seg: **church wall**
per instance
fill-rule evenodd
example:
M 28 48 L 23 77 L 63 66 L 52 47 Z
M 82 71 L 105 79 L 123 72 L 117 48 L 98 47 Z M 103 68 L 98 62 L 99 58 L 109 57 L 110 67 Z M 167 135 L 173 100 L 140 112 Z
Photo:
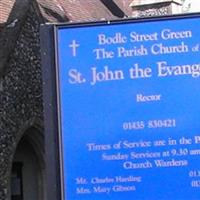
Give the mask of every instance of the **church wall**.
M 0 170 L 0 200 L 7 200 L 8 198 L 10 183 L 9 184 L 12 161 L 17 145 L 25 132 L 29 127 L 33 126 L 37 128 L 43 129 L 43 121 L 42 90 L 42 85 L 40 57 L 39 34 L 40 22 L 32 6 L 28 11 L 26 20 L 25 20 L 15 46 L 7 63 L 5 76 L 1 78 L 0 97 Z

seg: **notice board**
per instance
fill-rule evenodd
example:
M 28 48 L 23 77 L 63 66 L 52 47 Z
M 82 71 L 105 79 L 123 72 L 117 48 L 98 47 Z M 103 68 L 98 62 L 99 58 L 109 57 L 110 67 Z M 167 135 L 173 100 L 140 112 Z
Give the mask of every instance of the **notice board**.
M 111 200 L 134 199 L 138 200 L 149 199 L 157 200 L 198 199 L 200 195 L 200 67 L 200 36 L 199 32 L 200 24 L 199 16 L 181 16 L 157 19 L 139 20 L 125 20 L 118 22 L 106 22 L 86 24 L 60 25 L 55 25 L 57 94 L 58 100 L 60 150 L 62 179 L 64 200 Z

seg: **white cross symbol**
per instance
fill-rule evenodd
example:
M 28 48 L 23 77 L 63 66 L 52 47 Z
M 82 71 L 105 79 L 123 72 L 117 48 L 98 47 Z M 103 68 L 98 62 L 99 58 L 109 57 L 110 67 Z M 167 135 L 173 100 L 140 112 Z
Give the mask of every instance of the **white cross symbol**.
M 76 49 L 77 51 L 77 49 L 80 45 L 77 43 L 76 42 L 74 39 L 72 42 L 73 43 L 68 46 L 71 48 L 72 48 L 72 55 L 75 56 L 76 56 L 77 52 Z

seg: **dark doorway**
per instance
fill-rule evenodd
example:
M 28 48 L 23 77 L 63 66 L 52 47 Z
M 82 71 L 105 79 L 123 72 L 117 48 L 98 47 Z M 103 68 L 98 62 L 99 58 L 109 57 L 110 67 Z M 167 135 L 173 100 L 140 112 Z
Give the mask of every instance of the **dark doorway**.
M 12 166 L 11 185 L 11 200 L 45 200 L 44 189 L 44 165 L 43 156 L 44 152 L 43 139 L 39 134 L 36 129 L 30 129 L 21 140 L 18 145 L 14 157 Z

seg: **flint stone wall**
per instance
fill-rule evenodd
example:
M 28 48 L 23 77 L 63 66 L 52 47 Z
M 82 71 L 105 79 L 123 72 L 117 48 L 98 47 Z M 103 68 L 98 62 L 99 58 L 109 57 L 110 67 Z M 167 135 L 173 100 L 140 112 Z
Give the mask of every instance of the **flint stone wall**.
M 7 63 L 5 76 L 0 78 L 0 170 L 0 200 L 7 200 L 9 195 L 10 183 L 9 183 L 12 161 L 17 145 L 26 130 L 31 126 L 43 128 L 42 86 L 41 65 L 39 31 L 40 24 L 39 19 L 32 6 L 28 11 L 26 19 L 22 27 L 15 46 Z M 2 51 L 6 50 L 4 47 Z

